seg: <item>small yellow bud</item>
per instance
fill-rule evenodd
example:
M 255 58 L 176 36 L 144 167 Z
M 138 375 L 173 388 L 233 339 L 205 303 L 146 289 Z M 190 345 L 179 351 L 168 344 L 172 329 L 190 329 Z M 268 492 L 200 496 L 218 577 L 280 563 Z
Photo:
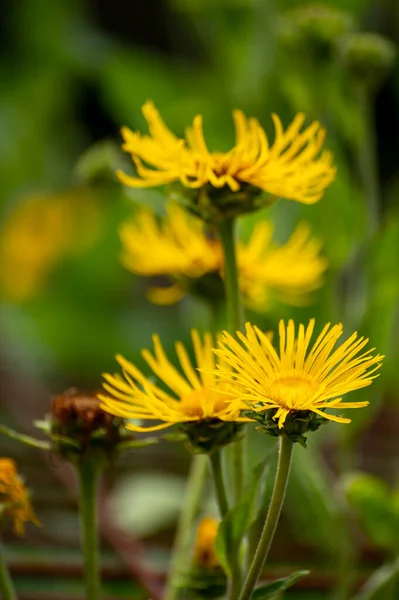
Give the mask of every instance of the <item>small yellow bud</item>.
M 208 517 L 204 517 L 200 522 L 197 529 L 197 535 L 194 548 L 194 560 L 197 566 L 208 567 L 212 568 L 218 566 L 219 562 L 214 548 L 214 544 L 218 530 L 218 523 L 216 519 Z

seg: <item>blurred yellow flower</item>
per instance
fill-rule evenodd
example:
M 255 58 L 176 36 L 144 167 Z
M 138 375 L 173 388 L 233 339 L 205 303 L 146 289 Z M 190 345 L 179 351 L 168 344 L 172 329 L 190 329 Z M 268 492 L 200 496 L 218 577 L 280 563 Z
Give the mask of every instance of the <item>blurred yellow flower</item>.
M 335 169 L 332 165 L 332 154 L 325 150 L 320 154 L 326 132 L 316 120 L 300 133 L 305 120 L 304 114 L 298 114 L 285 131 L 278 116 L 272 113 L 275 130 L 275 141 L 271 146 L 264 130 L 255 118 L 247 119 L 239 109 L 233 112 L 236 134 L 235 146 L 227 153 L 209 151 L 204 138 L 202 126 L 202 118 L 199 114 L 194 118 L 193 125 L 186 129 L 186 139 L 178 138 L 166 127 L 153 103 L 148 101 L 143 107 L 143 113 L 148 123 L 150 135 L 142 135 L 127 128 L 121 128 L 124 141 L 123 149 L 131 155 L 137 169 L 138 177 L 132 177 L 119 170 L 117 175 L 121 182 L 132 187 L 151 187 L 179 181 L 188 188 L 200 188 L 208 184 L 215 188 L 225 188 L 235 192 L 248 184 L 274 196 L 298 201 L 307 204 L 312 204 L 318 201 L 335 176 Z
M 99 208 L 95 199 L 88 193 L 82 190 L 71 190 L 60 195 L 40 195 L 29 197 L 18 205 L 4 222 L 0 232 L 0 256 L 2 267 L 0 278 L 0 289 L 3 296 L 12 301 L 23 301 L 31 299 L 44 284 L 49 273 L 65 253 L 73 254 L 85 249 L 97 238 L 99 230 Z
M 219 561 L 215 551 L 214 545 L 218 530 L 219 523 L 216 519 L 209 517 L 205 517 L 200 522 L 197 529 L 197 533 L 194 548 L 194 560 L 196 564 L 202 567 L 208 567 L 212 568 L 219 565 Z
M 210 272 L 220 270 L 223 258 L 223 253 L 219 243 L 212 235 L 207 235 L 203 221 L 192 216 L 177 205 L 169 204 L 167 208 L 167 217 L 160 223 L 155 215 L 150 209 L 144 208 L 140 209 L 133 218 L 123 224 L 120 229 L 120 235 L 123 245 L 122 261 L 125 267 L 137 274 L 146 276 L 166 274 L 196 278 Z
M 310 228 L 304 222 L 298 225 L 289 239 L 283 246 L 278 247 L 272 242 L 273 228 L 271 222 L 263 221 L 256 224 L 249 240 L 246 244 L 239 241 L 237 247 L 237 257 L 240 287 L 245 304 L 256 311 L 264 311 L 270 303 L 270 295 L 273 290 L 282 302 L 292 305 L 307 305 L 311 300 L 311 293 L 323 285 L 323 274 L 327 267 L 327 260 L 320 255 L 321 243 L 317 238 L 311 236 Z
M 153 426 L 137 425 L 129 423 L 125 427 L 134 431 L 154 431 L 164 429 L 174 424 L 199 422 L 209 420 L 244 422 L 249 420 L 240 416 L 240 406 L 226 392 L 230 386 L 217 384 L 214 372 L 217 362 L 213 353 L 213 339 L 211 334 L 205 333 L 202 339 L 196 330 L 192 330 L 191 335 L 197 369 L 194 367 L 182 342 L 177 342 L 175 346 L 180 365 L 180 371 L 175 368 L 166 356 L 158 336 L 154 334 L 154 355 L 145 349 L 141 353 L 152 371 L 169 389 L 171 394 L 158 386 L 146 377 L 131 363 L 118 354 L 116 358 L 123 370 L 124 378 L 120 375 L 103 374 L 106 381 L 103 386 L 109 395 L 99 394 L 102 409 L 114 415 L 128 419 L 140 420 L 161 421 L 161 423 Z
M 34 295 L 45 279 L 49 271 L 63 252 L 70 237 L 70 220 L 69 207 L 63 202 L 55 202 L 42 197 L 33 197 L 21 204 L 10 216 L 1 232 L 0 249 L 1 261 L 3 266 L 1 276 L 1 287 L 5 296 L 11 300 L 22 301 L 28 299 Z
M 12 459 L 6 458 L 0 458 L 0 519 L 8 518 L 12 519 L 14 531 L 19 535 L 23 535 L 25 528 L 25 522 L 31 521 L 36 525 L 40 525 L 31 505 L 29 498 L 28 492 L 17 472 L 15 463 Z
M 219 349 L 214 351 L 222 362 L 218 367 L 220 381 L 233 386 L 234 395 L 253 409 L 260 412 L 275 408 L 274 419 L 278 421 L 278 427 L 282 428 L 288 414 L 300 411 L 311 411 L 327 419 L 341 423 L 349 423 L 350 419 L 327 413 L 323 409 L 356 408 L 367 406 L 368 402 L 344 402 L 341 397 L 348 392 L 368 386 L 376 376 L 375 372 L 380 366 L 383 356 L 379 355 L 371 356 L 372 349 L 359 354 L 369 341 L 355 333 L 333 351 L 334 347 L 343 332 L 341 323 L 332 327 L 327 324 L 311 347 L 310 343 L 314 328 L 314 319 L 311 319 L 307 328 L 300 324 L 296 338 L 294 321 L 290 320 L 287 326 L 281 320 L 279 326 L 279 353 L 274 349 L 269 336 L 250 324 L 246 323 L 246 334 L 236 332 L 241 344 L 230 333 L 224 332 Z M 230 368 L 224 369 L 225 363 Z
M 171 204 L 167 206 L 167 216 L 160 222 L 152 211 L 146 208 L 139 209 L 134 218 L 124 223 L 119 231 L 123 246 L 122 261 L 125 267 L 136 274 L 146 276 L 167 275 L 175 282 L 173 286 L 165 288 L 151 288 L 148 299 L 157 304 L 171 304 L 179 300 L 189 289 L 189 280 L 213 273 L 223 274 L 223 251 L 220 243 L 206 224 L 177 205 Z M 327 260 L 320 256 L 320 242 L 311 236 L 307 225 L 301 223 L 284 246 L 277 247 L 272 243 L 273 227 L 269 221 L 261 221 L 254 226 L 249 242 L 237 241 L 237 258 L 241 290 L 245 304 L 255 310 L 263 311 L 268 307 L 271 290 L 283 301 L 288 304 L 301 305 L 309 302 L 309 294 L 322 285 L 322 276 L 327 266 Z

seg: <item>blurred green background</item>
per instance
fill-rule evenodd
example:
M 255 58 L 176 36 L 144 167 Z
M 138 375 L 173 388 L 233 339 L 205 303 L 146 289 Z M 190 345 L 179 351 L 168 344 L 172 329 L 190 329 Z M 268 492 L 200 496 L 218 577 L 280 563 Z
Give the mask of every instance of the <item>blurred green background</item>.
M 286 597 L 307 600 L 325 599 L 398 600 L 391 563 L 398 551 L 399 525 L 398 437 L 399 431 L 399 69 L 396 55 L 399 36 L 399 9 L 396 0 L 340 0 L 311 5 L 287 0 L 150 0 L 142 4 L 122 0 L 2 0 L 0 30 L 0 244 L 1 420 L 12 427 L 32 432 L 31 422 L 47 413 L 51 396 L 73 385 L 93 390 L 100 386 L 102 371 L 113 371 L 117 351 L 143 367 L 139 349 L 150 345 L 152 332 L 160 333 L 167 349 L 172 350 L 175 338 L 187 340 L 190 327 L 209 328 L 211 317 L 200 301 L 187 297 L 173 307 L 155 307 L 146 300 L 147 281 L 129 274 L 119 263 L 118 225 L 131 213 L 132 203 L 148 204 L 160 211 L 164 202 L 163 191 L 122 189 L 113 172 L 129 163 L 120 150 L 120 126 L 147 131 L 140 107 L 152 98 L 169 127 L 180 135 L 198 112 L 204 116 L 205 133 L 210 149 L 225 150 L 233 143 L 232 108 L 257 117 L 273 139 L 271 112 L 278 113 L 286 127 L 298 111 L 321 121 L 328 131 L 326 145 L 335 155 L 338 177 L 315 207 L 281 200 L 268 211 L 279 241 L 285 242 L 299 220 L 306 220 L 323 243 L 323 251 L 330 264 L 325 283 L 310 307 L 294 308 L 276 304 L 268 314 L 255 316 L 261 326 L 274 328 L 279 318 L 291 317 L 304 322 L 314 315 L 319 323 L 342 321 L 348 333 L 358 329 L 386 357 L 380 378 L 370 387 L 351 396 L 371 400 L 368 409 L 355 412 L 351 426 L 330 425 L 312 436 L 308 451 L 298 449 L 284 513 L 269 564 L 270 576 L 286 574 L 295 566 L 313 571 Z M 22 598 L 77 598 L 81 594 L 75 504 L 57 479 L 58 463 L 45 466 L 39 453 L 27 452 L 15 442 L 0 438 L 3 455 L 16 457 L 33 493 L 43 530 L 30 529 L 26 542 L 9 536 L 11 562 Z M 119 524 L 150 541 L 149 561 L 163 572 L 189 460 L 182 447 L 164 444 L 144 449 L 120 462 L 110 481 L 111 517 L 117 515 Z M 104 543 L 110 597 L 131 597 L 129 577 L 108 541 Z M 270 441 L 256 434 L 251 436 L 251 463 L 256 464 L 272 446 Z M 374 569 L 384 568 L 387 588 L 362 588 Z M 241 224 L 244 228 L 266 215 L 260 212 Z M 162 506 L 153 501 L 159 488 L 163 490 Z

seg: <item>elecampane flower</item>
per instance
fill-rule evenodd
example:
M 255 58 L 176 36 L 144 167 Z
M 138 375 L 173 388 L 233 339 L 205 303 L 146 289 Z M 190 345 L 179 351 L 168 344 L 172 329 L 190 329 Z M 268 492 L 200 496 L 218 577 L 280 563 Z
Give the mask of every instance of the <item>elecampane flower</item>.
M 208 419 L 217 419 L 221 421 L 229 421 L 244 422 L 249 420 L 240 416 L 240 405 L 226 393 L 230 385 L 216 382 L 214 371 L 217 362 L 213 353 L 213 337 L 207 332 L 202 339 L 197 331 L 193 330 L 191 335 L 198 372 L 194 367 L 183 344 L 178 341 L 175 346 L 180 365 L 180 370 L 176 369 L 168 359 L 157 335 L 153 336 L 154 346 L 154 354 L 145 349 L 142 354 L 153 373 L 171 391 L 166 391 L 148 379 L 131 363 L 121 356 L 116 357 L 123 370 L 124 377 L 118 374 L 103 374 L 106 381 L 103 386 L 109 395 L 99 394 L 102 409 L 114 415 L 128 419 L 139 420 L 161 421 L 161 423 L 151 426 L 136 425 L 129 422 L 126 427 L 134 431 L 152 431 L 164 429 L 174 424 L 198 422 Z
M 49 275 L 63 257 L 77 254 L 84 251 L 98 239 L 102 223 L 101 209 L 97 199 L 85 190 L 71 190 L 65 193 L 52 195 L 45 194 L 29 197 L 17 205 L 0 226 L 0 260 L 2 267 L 0 274 L 0 294 L 12 301 L 22 302 L 32 299 L 41 289 Z
M 190 287 L 189 280 L 201 277 L 209 273 L 223 273 L 223 252 L 220 242 L 202 220 L 195 217 L 177 205 L 171 204 L 167 206 L 167 216 L 160 222 L 152 211 L 146 208 L 139 209 L 134 217 L 123 224 L 120 233 L 123 246 L 122 261 L 125 267 L 136 274 L 145 276 L 168 275 L 174 282 L 173 286 L 152 288 L 147 297 L 156 304 L 171 304 L 181 299 Z M 285 245 L 279 247 L 272 242 L 273 226 L 269 221 L 262 220 L 256 224 L 247 243 L 239 239 L 237 246 L 237 258 L 241 292 L 246 305 L 257 311 L 264 311 L 270 304 L 270 298 L 273 293 L 284 302 L 293 305 L 302 305 L 309 302 L 310 293 L 319 288 L 323 282 L 323 273 L 327 266 L 327 260 L 320 255 L 321 243 L 310 235 L 309 227 L 303 223 L 299 224 Z
M 323 282 L 323 274 L 327 267 L 327 260 L 320 255 L 321 243 L 317 238 L 312 237 L 308 225 L 302 222 L 298 225 L 289 239 L 283 246 L 278 247 L 272 242 L 273 226 L 269 221 L 261 221 L 256 224 L 247 243 L 239 241 L 237 245 L 237 259 L 241 292 L 243 296 L 244 303 L 256 311 L 264 311 L 270 303 L 270 297 L 272 290 L 282 302 L 292 305 L 305 305 L 309 303 L 311 293 L 320 288 Z
M 0 458 L 0 504 L 1 514 L 11 519 L 13 524 L 14 531 L 19 535 L 24 535 L 25 523 L 30 521 L 37 525 L 40 524 L 34 512 L 30 502 L 28 492 L 21 478 L 19 477 L 15 463 L 12 459 L 6 458 Z
M 239 109 L 233 112 L 236 134 L 235 146 L 228 152 L 210 152 L 204 139 L 201 115 L 196 115 L 192 127 L 187 128 L 185 139 L 178 138 L 166 127 L 152 101 L 143 105 L 143 113 L 148 123 L 150 135 L 142 135 L 127 128 L 122 127 L 123 149 L 131 155 L 136 167 L 138 176 L 132 177 L 121 171 L 116 172 L 121 182 L 132 187 L 151 187 L 179 181 L 188 188 L 200 188 L 208 184 L 216 188 L 226 187 L 233 192 L 238 192 L 243 185 L 248 184 L 275 196 L 298 201 L 307 204 L 312 204 L 318 201 L 335 176 L 335 169 L 332 165 L 332 155 L 328 150 L 321 151 L 325 136 L 325 131 L 317 120 L 301 132 L 306 117 L 299 113 L 285 131 L 278 116 L 271 114 L 275 129 L 274 143 L 270 144 L 265 131 L 254 117 L 247 119 Z
M 152 211 L 146 208 L 137 211 L 134 217 L 123 224 L 120 230 L 120 235 L 123 246 L 122 262 L 128 269 L 137 274 L 148 276 L 153 275 L 172 274 L 195 278 L 220 269 L 223 258 L 223 253 L 220 243 L 212 236 L 206 234 L 204 223 L 191 215 L 177 205 L 168 204 L 166 217 L 160 223 Z
M 236 397 L 256 411 L 276 409 L 274 417 L 281 429 L 288 414 L 295 411 L 311 411 L 327 419 L 341 423 L 349 423 L 350 419 L 324 412 L 327 408 L 339 409 L 365 407 L 369 402 L 346 402 L 341 397 L 348 392 L 368 386 L 376 376 L 375 372 L 380 366 L 383 356 L 379 355 L 372 356 L 373 349 L 362 352 L 369 340 L 355 333 L 334 350 L 335 345 L 343 332 L 342 324 L 338 324 L 332 327 L 328 323 L 311 346 L 311 341 L 315 321 L 311 319 L 307 327 L 299 325 L 297 337 L 294 323 L 291 319 L 286 326 L 282 320 L 279 325 L 279 351 L 275 350 L 268 335 L 261 332 L 257 327 L 247 323 L 245 334 L 237 332 L 240 343 L 226 331 L 223 335 L 219 349 L 214 351 L 221 361 L 229 366 L 229 370 L 224 370 L 223 365 L 218 367 L 220 379 L 234 387 Z

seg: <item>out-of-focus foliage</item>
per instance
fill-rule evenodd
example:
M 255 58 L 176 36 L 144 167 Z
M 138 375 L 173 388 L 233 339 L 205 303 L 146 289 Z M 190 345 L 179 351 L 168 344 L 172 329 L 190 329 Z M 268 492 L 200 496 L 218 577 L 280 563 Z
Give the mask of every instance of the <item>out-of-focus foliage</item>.
M 385 549 L 389 549 L 394 553 L 398 552 L 399 541 L 399 487 L 393 490 L 383 481 L 370 475 L 362 474 L 348 476 L 346 484 L 346 491 L 349 502 L 354 508 L 360 523 L 375 544 Z
M 188 340 L 190 327 L 207 328 L 213 321 L 205 305 L 187 296 L 175 306 L 155 307 L 146 300 L 148 282 L 126 271 L 120 263 L 121 244 L 117 234 L 121 223 L 132 213 L 132 203 L 151 206 L 159 215 L 165 213 L 163 190 L 125 190 L 116 182 L 115 169 L 130 169 L 130 159 L 119 150 L 121 125 L 146 131 L 140 107 L 150 98 L 157 104 L 169 127 L 180 136 L 196 114 L 201 112 L 210 149 L 225 151 L 233 142 L 232 108 L 256 117 L 273 140 L 272 111 L 277 113 L 286 127 L 296 112 L 305 112 L 308 124 L 317 118 L 327 130 L 326 146 L 334 152 L 338 175 L 322 199 L 313 207 L 280 200 L 268 210 L 278 243 L 285 243 L 299 221 L 306 221 L 321 241 L 329 266 L 324 287 L 316 292 L 314 305 L 294 307 L 276 303 L 272 312 L 247 315 L 262 327 L 275 329 L 278 319 L 291 317 L 306 323 L 311 316 L 319 323 L 342 321 L 348 332 L 357 329 L 386 357 L 380 377 L 372 387 L 353 393 L 352 401 L 370 400 L 370 407 L 351 415 L 353 421 L 341 434 L 333 423 L 315 434 L 309 450 L 297 449 L 287 497 L 286 524 L 295 543 L 300 540 L 313 551 L 300 566 L 308 568 L 313 560 L 324 568 L 346 562 L 339 545 L 342 534 L 340 490 L 335 473 L 359 466 L 378 475 L 381 469 L 393 487 L 395 473 L 385 471 L 385 455 L 380 451 L 381 423 L 393 427 L 399 413 L 399 276 L 399 129 L 398 8 L 389 0 L 332 0 L 310 6 L 298 0 L 168 0 L 138 4 L 121 0 L 114 3 L 71 0 L 20 0 L 10 3 L 2 27 L 2 53 L 0 57 L 0 251 L 1 261 L 0 332 L 4 341 L 1 360 L 7 362 L 10 379 L 23 380 L 25 372 L 35 372 L 36 379 L 56 392 L 75 384 L 97 389 L 102 371 L 112 370 L 116 351 L 144 368 L 139 349 L 150 346 L 152 332 L 159 333 L 168 351 L 176 339 Z M 155 499 L 154 479 L 125 481 L 114 491 L 116 514 L 144 534 L 167 527 L 174 518 L 181 492 L 180 479 L 165 477 L 157 496 L 167 502 L 162 513 L 148 502 Z M 369 541 L 388 554 L 393 548 L 397 501 L 384 483 L 362 475 L 347 487 L 350 505 Z M 251 433 L 251 465 L 260 463 L 269 442 Z M 4 413 L 21 414 L 21 398 L 2 397 Z M 241 220 L 240 226 L 245 234 L 266 214 L 261 211 Z M 287 597 L 319 600 L 325 592 L 299 592 Z M 141 491 L 136 504 L 130 503 L 131 488 Z M 359 598 L 389 599 L 382 593 Z M 361 555 L 362 536 L 353 542 Z M 340 587 L 331 577 L 325 587 Z M 318 447 L 328 460 L 312 452 Z M 394 458 L 396 447 L 384 451 Z M 27 385 L 25 403 L 33 391 Z M 154 507 L 159 523 L 152 521 Z M 377 456 L 371 468 L 370 454 Z M 368 443 L 358 444 L 364 434 Z

